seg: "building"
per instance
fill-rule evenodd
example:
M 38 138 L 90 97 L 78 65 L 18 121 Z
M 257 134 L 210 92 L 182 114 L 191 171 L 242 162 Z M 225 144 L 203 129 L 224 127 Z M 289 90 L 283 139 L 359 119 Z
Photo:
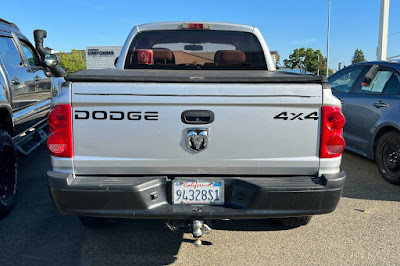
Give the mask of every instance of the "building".
M 277 51 L 270 51 L 274 65 L 276 66 L 279 59 L 279 55 Z
M 119 55 L 121 51 L 122 47 L 123 46 L 87 46 L 86 49 L 86 68 L 89 69 L 96 69 L 115 68 L 114 64 L 115 60 Z

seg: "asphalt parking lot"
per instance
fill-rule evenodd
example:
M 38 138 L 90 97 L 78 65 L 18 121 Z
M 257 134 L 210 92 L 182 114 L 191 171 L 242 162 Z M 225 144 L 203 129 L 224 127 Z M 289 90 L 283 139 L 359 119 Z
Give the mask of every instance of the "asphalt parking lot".
M 60 214 L 53 205 L 47 187 L 46 172 L 50 167 L 49 155 L 44 144 L 39 149 L 28 157 L 19 159 L 20 182 L 17 202 L 12 213 L 0 221 L 0 265 L 29 265 L 57 264 L 64 265 L 94 265 L 115 264 L 119 265 L 140 264 L 162 265 L 174 263 L 180 265 L 240 264 L 253 265 L 284 264 L 288 265 L 309 264 L 396 265 L 400 264 L 400 187 L 389 184 L 382 180 L 373 162 L 348 152 L 344 154 L 343 169 L 347 172 L 348 178 L 343 197 L 336 211 L 330 215 L 315 216 L 308 226 L 287 230 L 279 226 L 272 220 L 238 221 L 222 221 L 213 223 L 213 232 L 203 238 L 207 245 L 197 248 L 193 246 L 190 234 L 170 232 L 160 220 L 123 220 L 116 225 L 108 228 L 87 229 L 82 226 L 77 218 Z

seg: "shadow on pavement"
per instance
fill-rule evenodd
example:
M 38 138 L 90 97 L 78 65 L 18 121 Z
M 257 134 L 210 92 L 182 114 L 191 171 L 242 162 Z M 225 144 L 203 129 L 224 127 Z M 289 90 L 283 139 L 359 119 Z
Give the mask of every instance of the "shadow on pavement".
M 381 176 L 374 161 L 372 161 L 366 158 L 350 152 L 346 152 L 343 154 L 342 165 L 342 169 L 346 172 L 347 176 L 343 197 L 373 200 L 396 201 L 400 201 L 400 186 L 393 185 L 385 181 Z
M 132 264 L 139 265 L 164 265 L 173 263 L 176 259 L 175 256 L 178 252 L 182 241 L 183 233 L 173 233 L 159 220 L 135 220 L 123 219 L 115 226 L 104 228 L 84 228 L 84 236 L 80 244 L 80 257 L 79 263 L 95 265 L 108 263 L 114 265 L 128 265 Z
M 0 221 L 0 238 L 2 242 L 0 249 L 0 265 L 96 265 L 100 264 L 125 265 L 139 264 L 144 265 L 164 265 L 174 262 L 182 241 L 183 233 L 171 233 L 160 220 L 123 220 L 115 226 L 104 228 L 85 228 L 76 217 L 60 214 L 54 206 L 48 190 L 46 173 L 50 168 L 50 157 L 44 144 L 37 151 L 25 158 L 19 158 L 19 185 L 16 206 L 9 215 Z
M 289 228 L 281 226 L 276 220 L 272 219 L 256 219 L 252 220 L 217 220 L 212 222 L 212 228 L 216 230 L 241 231 L 277 231 L 290 230 Z
M 46 264 L 69 265 L 81 264 L 85 265 L 106 264 L 129 265 L 133 264 L 162 265 L 173 263 L 180 248 L 182 242 L 193 242 L 183 237 L 183 233 L 171 233 L 160 220 L 123 220 L 113 227 L 92 229 L 83 227 L 76 217 L 61 214 L 55 209 L 48 191 L 46 173 L 50 168 L 50 159 L 44 144 L 37 151 L 25 158 L 19 158 L 19 173 L 20 171 L 18 198 L 14 209 L 9 215 L 0 221 L 0 238 L 2 242 L 0 249 L 0 265 L 41 265 Z M 382 179 L 374 163 L 362 157 L 346 152 L 343 157 L 343 168 L 347 173 L 348 178 L 343 196 L 351 198 L 394 201 L 400 201 L 400 187 L 392 185 Z M 213 221 L 212 228 L 218 230 L 243 231 L 274 231 L 287 229 L 279 225 L 273 220 L 252 220 L 249 227 L 249 220 L 234 220 L 230 221 Z

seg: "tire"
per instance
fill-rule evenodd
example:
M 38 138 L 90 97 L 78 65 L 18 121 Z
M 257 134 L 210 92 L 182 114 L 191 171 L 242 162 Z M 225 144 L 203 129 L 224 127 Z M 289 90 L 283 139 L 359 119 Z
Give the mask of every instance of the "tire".
M 79 216 L 79 218 L 82 224 L 86 227 L 92 228 L 101 227 L 105 227 L 110 226 L 115 224 L 120 220 L 113 218 L 109 218 L 95 217 Z
M 0 218 L 6 216 L 10 211 L 15 201 L 17 189 L 17 166 L 16 153 L 14 145 L 12 139 L 8 133 L 4 130 L 0 130 Z
M 375 154 L 375 158 L 378 169 L 382 177 L 388 182 L 396 185 L 400 185 L 400 133 L 394 130 L 386 133 L 379 138 L 376 145 Z
M 312 216 L 303 216 L 301 217 L 296 217 L 282 218 L 278 219 L 278 222 L 283 226 L 289 228 L 296 228 L 305 225 L 309 224 L 310 220 L 311 220 Z

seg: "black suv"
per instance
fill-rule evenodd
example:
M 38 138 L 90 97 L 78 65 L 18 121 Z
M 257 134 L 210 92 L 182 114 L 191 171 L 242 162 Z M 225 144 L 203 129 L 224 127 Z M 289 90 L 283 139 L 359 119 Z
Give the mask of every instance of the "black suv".
M 46 118 L 49 111 L 52 97 L 57 94 L 57 88 L 65 75 L 65 71 L 57 65 L 58 57 L 51 48 L 43 48 L 43 39 L 47 36 L 44 30 L 34 30 L 36 49 L 22 33 L 16 25 L 0 18 L 0 218 L 8 213 L 14 202 L 17 189 L 17 169 L 16 152 L 27 155 L 47 139 L 47 135 L 44 130 L 47 125 Z

